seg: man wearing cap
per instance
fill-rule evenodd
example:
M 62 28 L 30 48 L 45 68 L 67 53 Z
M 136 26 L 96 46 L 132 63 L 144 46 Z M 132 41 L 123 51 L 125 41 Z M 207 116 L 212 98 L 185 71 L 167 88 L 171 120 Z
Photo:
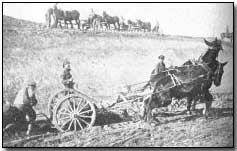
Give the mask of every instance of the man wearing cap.
M 63 63 L 63 68 L 64 70 L 61 76 L 62 80 L 62 84 L 66 87 L 64 88 L 69 88 L 73 89 L 74 84 L 72 76 L 70 72 L 71 70 L 70 66 L 70 62 L 67 60 L 66 59 Z
M 154 70 L 153 69 L 154 73 L 153 71 L 152 75 L 156 75 L 160 73 L 161 72 L 166 70 L 166 67 L 164 63 L 164 59 L 165 59 L 164 55 L 161 55 L 158 57 L 159 61 L 156 66 Z
M 37 100 L 35 96 L 36 84 L 36 82 L 34 81 L 28 81 L 26 86 L 21 89 L 18 93 L 15 99 L 13 105 L 26 117 L 24 117 L 27 123 L 28 121 L 28 126 L 27 133 L 25 134 L 29 135 L 32 129 L 32 123 L 35 121 L 36 117 L 36 113 L 33 108 L 37 103 Z
M 95 15 L 95 13 L 92 7 L 90 10 L 90 11 L 88 19 L 88 23 L 90 27 L 92 27 L 93 19 Z
M 155 68 L 152 72 L 150 78 L 150 79 L 147 84 L 143 87 L 143 90 L 148 86 L 150 85 L 150 81 L 155 77 L 156 77 L 156 75 L 166 70 L 166 67 L 164 63 L 165 56 L 163 55 L 159 55 L 161 56 L 158 56 L 159 61 L 155 67 Z

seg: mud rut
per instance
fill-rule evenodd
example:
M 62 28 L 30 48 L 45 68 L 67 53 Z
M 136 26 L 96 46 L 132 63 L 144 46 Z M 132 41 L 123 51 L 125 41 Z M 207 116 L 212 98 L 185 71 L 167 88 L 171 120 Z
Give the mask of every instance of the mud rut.
M 96 120 L 94 125 L 92 129 L 88 130 L 87 129 L 80 131 L 76 132 L 80 137 L 81 143 L 76 145 L 83 146 L 93 146 L 95 142 L 101 141 L 101 147 L 107 143 L 106 147 L 107 146 L 119 146 L 123 144 L 132 140 L 141 139 L 139 138 L 145 139 L 151 136 L 150 129 L 155 129 L 145 124 L 141 121 L 141 115 L 142 103 L 140 102 L 130 103 L 126 102 L 122 102 L 114 105 L 112 107 L 96 109 Z M 52 143 L 62 143 L 63 146 L 73 146 L 70 140 L 74 137 L 75 132 L 59 133 L 56 129 L 51 127 L 46 120 L 37 120 L 35 124 L 33 133 L 30 137 L 25 136 L 23 132 L 20 132 L 19 136 L 3 136 L 3 146 L 18 146 L 18 147 L 30 145 L 31 147 L 34 143 L 41 141 L 45 142 L 47 140 Z M 160 122 L 158 127 L 163 125 L 175 123 L 183 123 L 188 121 L 203 120 L 202 113 L 203 104 L 197 104 L 197 108 L 194 114 L 189 117 L 186 113 L 186 105 L 184 104 L 174 110 L 170 111 L 166 108 L 155 109 L 153 114 Z M 211 111 L 213 113 L 209 119 L 210 120 L 218 119 L 224 117 L 229 117 L 233 115 L 233 109 L 231 106 L 233 105 L 231 99 L 223 98 L 217 95 L 214 97 L 219 99 L 214 102 L 214 106 Z M 111 141 L 102 143 L 103 142 L 98 136 L 103 130 L 104 135 L 108 135 L 111 136 Z M 90 140 L 86 139 L 87 142 L 83 141 L 83 135 L 78 134 L 84 134 Z M 62 137 L 57 136 L 63 136 L 64 140 L 61 140 Z M 121 130 L 123 132 L 121 135 Z M 49 140 L 46 138 L 51 138 Z

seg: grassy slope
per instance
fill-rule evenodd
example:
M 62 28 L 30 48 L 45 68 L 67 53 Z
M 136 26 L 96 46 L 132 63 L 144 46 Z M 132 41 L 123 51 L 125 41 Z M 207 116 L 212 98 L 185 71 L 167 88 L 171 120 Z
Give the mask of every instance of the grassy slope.
M 158 54 L 163 54 L 167 57 L 166 62 L 167 66 L 172 65 L 180 65 L 186 60 L 197 57 L 206 50 L 205 44 L 199 39 L 172 38 L 172 37 L 164 38 L 158 37 L 132 36 L 117 34 L 93 35 L 89 33 L 80 33 L 76 31 L 48 30 L 44 29 L 42 25 L 16 20 L 4 16 L 3 37 L 3 48 L 4 92 L 4 99 L 10 99 L 14 98 L 16 92 L 21 86 L 24 80 L 29 76 L 38 81 L 40 87 L 39 94 L 41 101 L 46 101 L 50 94 L 56 89 L 61 87 L 59 76 L 62 71 L 62 63 L 64 58 L 68 58 L 71 62 L 73 75 L 75 80 L 78 84 L 79 90 L 83 91 L 90 95 L 112 95 L 117 91 L 119 86 L 123 84 L 140 82 L 148 79 L 149 75 L 157 60 Z M 233 60 L 232 53 L 232 48 L 224 45 L 225 52 L 220 54 L 220 60 L 229 60 L 229 63 L 225 69 L 222 86 L 218 90 L 231 91 L 233 86 L 232 73 Z
M 51 30 L 45 29 L 43 25 L 33 23 L 15 19 L 4 16 L 3 23 L 3 99 L 12 101 L 27 77 L 31 77 L 38 81 L 39 88 L 37 96 L 41 105 L 37 106 L 42 111 L 50 96 L 55 90 L 62 89 L 59 77 L 62 71 L 62 63 L 64 58 L 68 58 L 71 62 L 72 66 L 72 73 L 74 78 L 78 85 L 79 90 L 91 96 L 103 95 L 114 96 L 115 92 L 119 90 L 121 85 L 139 82 L 147 80 L 151 71 L 157 60 L 157 55 L 164 54 L 166 57 L 166 61 L 167 66 L 172 65 L 180 65 L 185 61 L 191 58 L 198 58 L 200 54 L 204 52 L 207 48 L 201 39 L 195 38 L 171 37 L 161 37 L 154 35 L 141 34 L 138 37 L 136 34 L 104 33 L 94 35 L 91 33 L 82 33 L 75 30 L 63 30 L 57 29 Z M 229 62 L 225 69 L 222 84 L 219 88 L 213 88 L 212 91 L 225 92 L 232 92 L 233 86 L 233 48 L 229 45 L 224 45 L 225 52 L 220 54 L 220 60 L 224 61 L 228 60 Z M 219 125 L 220 129 L 224 127 L 225 131 L 232 126 L 224 123 L 233 123 L 231 116 L 227 119 L 223 119 L 223 123 Z M 215 125 L 217 121 L 205 124 L 208 128 L 208 124 Z M 180 127 L 185 126 L 192 125 L 192 122 L 185 125 L 181 123 Z M 232 141 L 228 140 L 224 145 L 228 145 Z M 135 144 L 128 145 L 124 143 L 123 146 L 134 146 Z M 157 143 L 150 146 L 162 146 Z M 163 145 L 173 145 L 165 142 Z M 140 129 L 135 129 L 136 133 Z M 214 129 L 210 129 L 211 134 Z M 168 138 L 167 142 L 172 142 Z M 149 143 L 152 141 L 144 142 L 143 143 Z M 164 136 L 167 135 L 164 131 Z M 160 131 L 155 129 L 153 131 Z

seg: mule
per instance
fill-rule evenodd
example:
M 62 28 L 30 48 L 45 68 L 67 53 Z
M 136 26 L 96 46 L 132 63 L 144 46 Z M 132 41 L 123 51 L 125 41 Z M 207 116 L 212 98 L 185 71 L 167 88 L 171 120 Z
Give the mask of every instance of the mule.
M 74 19 L 77 25 L 78 25 L 78 29 L 80 29 L 80 13 L 76 10 L 68 11 L 64 11 L 60 9 L 54 9 L 53 11 L 53 15 L 55 23 L 54 24 L 57 29 L 57 25 L 60 21 L 64 21 L 66 27 L 68 28 L 68 23 L 67 23 L 68 21 L 71 25 L 71 28 L 73 28 L 72 20 L 73 21 Z M 61 26 L 61 22 L 60 25 L 61 29 L 62 28 Z
M 100 29 L 104 28 L 103 27 L 103 23 L 104 21 L 103 17 L 97 14 L 95 14 L 91 17 L 89 17 L 87 22 L 89 26 L 89 28 L 93 29 L 94 31 Z
M 180 79 L 180 84 L 174 85 L 173 80 L 172 82 L 172 77 L 167 74 L 169 73 L 166 73 L 167 75 L 154 85 L 154 90 L 151 92 L 153 93 L 150 98 L 144 100 L 144 120 L 147 121 L 151 121 L 151 110 L 156 107 L 167 107 L 172 102 L 172 98 L 180 99 L 185 98 L 187 98 L 187 111 L 190 115 L 191 114 L 191 110 L 190 110 L 193 99 L 199 95 L 204 95 L 205 101 L 205 107 L 203 113 L 205 117 L 207 117 L 212 103 L 213 97 L 209 91 L 210 87 L 212 86 L 212 82 L 213 82 L 215 86 L 220 86 L 223 73 L 224 73 L 223 67 L 227 64 L 227 62 L 223 63 L 218 62 L 216 65 L 217 65 L 217 69 L 213 71 L 214 73 L 213 77 L 210 79 L 208 79 L 207 70 L 201 65 L 194 66 L 188 67 L 178 67 L 179 72 L 177 72 L 171 73 L 176 76 L 179 81 Z
M 53 14 L 53 8 L 49 8 L 46 13 L 45 16 L 47 27 L 50 28 L 51 26 L 51 17 Z
M 120 24 L 119 17 L 117 16 L 112 16 L 108 15 L 104 10 L 103 12 L 103 18 L 105 22 L 106 29 L 109 30 L 110 30 L 110 25 L 113 24 L 115 29 L 120 30 Z
M 14 134 L 18 134 L 19 131 L 23 129 L 26 130 L 27 128 L 28 123 L 25 118 L 25 114 L 17 109 L 17 108 L 9 104 L 3 104 L 3 134 L 14 135 Z
M 220 50 L 223 50 L 222 46 L 220 41 L 216 39 L 212 42 L 208 42 L 205 38 L 204 41 L 209 47 L 205 55 L 200 58 L 203 60 L 196 65 L 188 65 L 187 61 L 182 67 L 177 67 L 171 71 L 166 71 L 161 73 L 149 81 L 153 89 L 151 96 L 144 101 L 144 108 L 143 119 L 147 122 L 152 122 L 152 109 L 156 107 L 163 107 L 167 106 L 172 103 L 172 98 L 180 99 L 187 98 L 187 113 L 191 113 L 190 109 L 192 101 L 197 97 L 201 95 L 205 97 L 205 107 L 203 111 L 204 116 L 207 118 L 209 113 L 210 108 L 212 103 L 213 97 L 209 91 L 209 90 L 213 82 L 215 86 L 220 86 L 223 73 L 224 73 L 224 67 L 228 62 L 222 63 L 216 60 L 216 59 Z
M 128 26 L 128 30 L 131 31 L 133 31 L 137 26 L 137 22 L 131 21 L 133 20 L 128 20 L 127 22 Z
M 137 20 L 137 24 L 140 28 L 142 30 L 145 32 L 147 31 L 148 32 L 152 31 L 151 30 L 151 23 L 149 22 L 144 22 L 140 20 Z

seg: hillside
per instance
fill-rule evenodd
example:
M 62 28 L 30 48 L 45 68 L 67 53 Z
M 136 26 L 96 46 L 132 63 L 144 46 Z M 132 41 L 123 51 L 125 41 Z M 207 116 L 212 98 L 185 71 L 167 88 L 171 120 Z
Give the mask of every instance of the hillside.
M 15 97 L 17 92 L 24 83 L 24 80 L 30 77 L 36 80 L 38 84 L 37 95 L 39 102 L 36 110 L 47 113 L 45 108 L 50 97 L 54 92 L 63 88 L 60 82 L 60 75 L 62 72 L 62 62 L 66 57 L 71 63 L 73 77 L 77 84 L 77 89 L 94 98 L 100 103 L 111 103 L 124 85 L 140 82 L 148 80 L 150 73 L 157 61 L 157 56 L 163 53 L 166 57 L 165 62 L 167 66 L 173 65 L 177 66 L 182 64 L 187 60 L 193 58 L 197 58 L 206 51 L 207 47 L 201 38 L 195 38 L 175 36 L 161 36 L 149 33 L 90 33 L 92 32 L 84 33 L 77 30 L 46 29 L 44 25 L 22 20 L 15 19 L 4 15 L 3 20 L 3 99 L 12 102 Z M 76 135 L 70 135 L 69 142 L 60 139 L 61 134 L 56 137 L 48 137 L 52 144 L 46 144 L 46 146 L 114 146 L 139 146 L 143 141 L 145 146 L 212 146 L 232 146 L 233 124 L 233 86 L 233 48 L 230 44 L 223 43 L 224 51 L 220 53 L 219 59 L 223 62 L 227 60 L 229 61 L 225 69 L 221 86 L 212 88 L 212 93 L 228 93 L 224 99 L 216 98 L 217 102 L 213 105 L 216 109 L 212 119 L 207 121 L 202 121 L 200 115 L 190 121 L 188 117 L 183 115 L 171 118 L 161 118 L 165 120 L 160 126 L 150 129 L 138 127 L 133 129 L 132 123 L 125 124 L 125 127 L 120 128 L 113 130 L 105 130 L 95 127 L 94 130 L 81 135 L 79 131 Z M 34 144 L 37 146 L 44 146 L 46 141 L 42 139 L 37 139 L 23 146 L 30 146 Z M 84 137 L 88 134 L 92 140 L 81 144 L 75 142 L 83 142 Z M 196 145 L 189 142 L 193 139 L 200 140 Z M 189 136 L 190 127 L 193 127 L 195 132 L 191 132 L 193 136 Z M 110 141 L 103 138 L 108 136 L 112 136 Z M 127 139 L 135 141 L 130 144 L 126 141 Z M 205 143 L 203 139 L 204 135 L 206 140 L 213 140 Z M 211 139 L 218 135 L 217 141 Z M 176 138 L 182 141 L 178 145 Z M 164 144 L 151 143 L 157 141 Z M 140 137 L 136 140 L 132 140 L 137 137 Z M 173 130 L 174 127 L 180 128 Z M 221 133 L 216 132 L 224 130 Z M 190 140 L 187 142 L 182 142 L 186 140 Z M 198 134 L 200 131 L 200 139 Z M 133 139 L 128 138 L 133 136 Z M 77 138 L 78 140 L 72 139 Z M 153 139 L 153 141 L 148 140 Z

